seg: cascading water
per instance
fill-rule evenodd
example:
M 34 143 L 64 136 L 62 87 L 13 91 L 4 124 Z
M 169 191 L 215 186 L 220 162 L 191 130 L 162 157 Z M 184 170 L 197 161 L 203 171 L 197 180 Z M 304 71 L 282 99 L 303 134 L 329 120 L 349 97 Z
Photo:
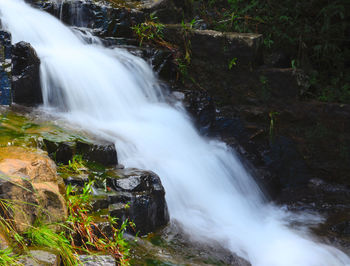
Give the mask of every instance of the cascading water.
M 153 170 L 160 176 L 166 191 L 166 197 L 171 218 L 177 220 L 190 235 L 199 240 L 206 241 L 214 240 L 256 265 L 317 266 L 350 265 L 350 258 L 338 249 L 313 241 L 305 229 L 288 229 L 288 217 L 292 215 L 266 203 L 260 189 L 244 169 L 235 155 L 225 144 L 218 141 L 205 139 L 197 133 L 179 102 L 172 107 L 167 103 L 155 76 L 147 63 L 123 50 L 103 48 L 97 41 L 90 45 L 83 41 L 83 35 L 79 36 L 52 16 L 30 7 L 21 0 L 0 0 L 0 15 L 4 28 L 11 31 L 14 43 L 23 40 L 32 44 L 41 60 L 41 75 L 45 107 L 53 107 L 68 120 L 115 142 L 120 160 L 126 166 Z

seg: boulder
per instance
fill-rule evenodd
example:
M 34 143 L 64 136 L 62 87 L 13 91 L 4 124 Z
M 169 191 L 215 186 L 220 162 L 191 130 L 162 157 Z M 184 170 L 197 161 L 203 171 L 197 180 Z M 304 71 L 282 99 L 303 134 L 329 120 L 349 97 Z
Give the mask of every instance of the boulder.
M 60 163 L 67 164 L 72 160 L 74 155 L 81 155 L 85 160 L 101 164 L 105 166 L 113 166 L 118 164 L 117 153 L 115 147 L 113 143 L 96 140 L 95 144 L 94 140 L 88 141 L 84 141 L 77 139 L 73 139 L 56 141 L 48 138 L 43 139 L 44 144 L 43 148 L 47 151 L 49 155 L 55 162 Z
M 13 98 L 13 102 L 25 105 L 34 106 L 42 103 L 43 99 L 41 90 L 40 75 L 40 60 L 32 46 L 28 43 L 24 42 L 19 42 L 13 46 L 12 53 L 12 76 Z
M 77 141 L 76 146 L 76 153 L 82 155 L 84 159 L 104 165 L 109 166 L 118 164 L 117 153 L 116 148 L 115 150 L 115 145 L 111 143 L 99 143 L 93 144 L 81 141 Z
M 101 188 L 94 189 L 94 195 L 92 203 L 93 211 L 105 213 L 107 211 L 113 217 L 117 217 L 121 222 L 128 218 L 130 220 L 134 222 L 136 226 L 135 231 L 129 230 L 130 233 L 134 233 L 139 232 L 143 235 L 154 231 L 165 225 L 169 222 L 169 217 L 167 205 L 165 199 L 165 192 L 160 179 L 155 173 L 132 168 L 117 169 L 113 177 L 109 174 L 106 180 L 106 185 L 108 192 Z
M 8 32 L 0 30 L 0 105 L 10 105 L 12 101 L 11 98 L 11 65 L 12 59 L 11 61 L 12 56 L 11 49 L 11 36 Z
M 107 185 L 118 192 L 115 196 L 110 197 L 110 201 L 109 210 L 111 215 L 120 218 L 122 221 L 128 218 L 136 224 L 136 231 L 139 231 L 142 235 L 146 234 L 166 225 L 169 221 L 169 216 L 167 206 L 165 199 L 165 192 L 160 179 L 155 173 L 147 171 L 143 171 L 136 169 L 125 169 L 117 171 L 120 178 L 107 178 Z
M 56 173 L 56 168 L 54 162 L 48 158 L 45 154 L 39 151 L 15 147 L 4 147 L 0 149 L 0 171 L 1 175 L 0 184 L 0 195 L 1 199 L 8 200 L 12 204 L 8 211 L 1 214 L 5 217 L 13 219 L 16 227 L 21 233 L 30 227 L 39 217 L 42 222 L 52 223 L 65 221 L 67 216 L 67 211 L 64 199 L 62 195 L 65 189 L 63 181 Z
M 68 164 L 71 159 L 72 161 L 72 158 L 74 154 L 75 147 L 75 143 L 73 142 L 64 141 L 60 142 L 56 142 L 48 139 L 43 139 L 44 145 L 45 145 L 45 149 L 53 160 L 58 163 Z

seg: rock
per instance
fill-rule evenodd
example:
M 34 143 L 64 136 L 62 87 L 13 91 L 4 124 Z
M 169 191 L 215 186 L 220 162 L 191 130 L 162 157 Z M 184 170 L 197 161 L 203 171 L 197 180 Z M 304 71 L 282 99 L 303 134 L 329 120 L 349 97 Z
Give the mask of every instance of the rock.
M 260 86 L 258 85 L 256 87 L 261 90 L 261 88 L 265 85 L 266 93 L 268 93 L 269 100 L 273 97 L 278 99 L 280 101 L 286 100 L 290 101 L 299 99 L 297 98 L 308 91 L 309 87 L 308 78 L 302 70 L 298 70 L 290 68 L 263 68 L 258 71 L 259 79 L 258 84 L 260 82 Z M 267 84 L 261 84 L 265 82 L 261 80 L 264 79 Z
M 165 191 L 158 176 L 151 172 L 134 169 L 117 169 L 113 175 L 109 174 L 106 180 L 107 193 L 103 188 L 94 188 L 94 195 L 92 199 L 92 209 L 96 214 L 101 213 L 104 218 L 106 211 L 113 217 L 117 217 L 121 222 L 127 219 L 133 221 L 136 225 L 136 232 L 128 228 L 128 232 L 133 233 L 139 232 L 143 235 L 156 230 L 168 223 L 169 219 L 167 205 L 165 199 Z M 82 185 L 76 177 L 73 177 L 71 181 L 78 185 Z M 100 230 L 107 234 L 106 230 L 100 227 L 100 223 L 96 223 Z
M 40 60 L 37 55 L 35 51 L 29 43 L 23 42 L 19 42 L 13 46 L 12 53 L 12 75 L 13 97 L 13 101 L 20 104 L 28 105 L 32 106 L 33 105 L 41 104 L 43 101 L 41 89 L 40 76 Z
M 76 153 L 82 155 L 84 159 L 104 165 L 109 166 L 118 164 L 117 153 L 115 147 L 115 145 L 110 143 L 103 143 L 93 144 L 85 142 L 79 141 L 77 141 L 76 146 Z
M 167 49 L 156 48 L 148 47 L 139 47 L 137 42 L 134 46 L 124 46 L 128 51 L 134 55 L 141 57 L 151 65 L 160 78 L 167 81 L 171 80 L 175 81 L 177 73 L 173 58 L 173 53 Z
M 210 130 L 213 126 L 215 122 L 215 105 L 211 96 L 207 92 L 203 91 L 195 90 L 185 91 L 185 101 L 184 101 L 186 109 L 188 110 L 195 119 L 197 125 L 201 133 L 208 136 Z
M 235 59 L 236 63 L 235 68 L 245 69 L 249 69 L 254 66 L 262 64 L 262 41 L 263 43 L 262 35 L 258 34 L 244 33 L 226 33 L 210 30 L 204 30 L 188 29 L 184 31 L 183 26 L 175 24 L 176 25 L 168 25 L 164 30 L 164 39 L 181 47 L 190 43 L 192 65 L 198 63 L 195 61 L 205 61 L 207 65 L 203 64 L 206 68 L 213 68 L 211 67 L 228 70 L 228 66 L 231 60 Z M 213 67 L 212 62 L 216 64 Z
M 122 192 L 111 199 L 111 204 L 109 208 L 111 215 L 119 218 L 123 220 L 128 217 L 136 224 L 136 231 L 140 231 L 141 234 L 146 234 L 155 230 L 167 224 L 169 220 L 169 216 L 167 206 L 165 199 L 165 192 L 159 177 L 154 172 L 142 171 L 135 169 L 126 169 L 117 171 L 121 178 L 111 178 L 107 179 L 107 185 L 117 191 Z M 130 205 L 127 208 L 125 204 Z
M 42 222 L 52 223 L 65 221 L 67 216 L 67 211 L 64 198 L 61 194 L 65 189 L 62 179 L 56 173 L 56 168 L 54 163 L 45 155 L 41 152 L 17 147 L 4 147 L 0 149 L 0 172 L 2 177 L 0 184 L 0 194 L 2 199 L 6 199 L 15 202 L 9 213 L 3 213 L 3 215 L 11 217 L 14 219 L 17 229 L 21 232 L 25 231 L 28 227 L 34 223 L 37 218 L 40 218 Z
M 1 216 L 7 219 L 13 219 L 14 221 L 15 227 L 19 232 L 23 232 L 29 228 L 34 222 L 40 211 L 36 207 L 39 203 L 35 195 L 34 187 L 32 185 L 29 181 L 22 178 L 15 177 L 9 177 L 0 171 L 1 176 L 0 185 L 0 198 L 5 200 L 9 200 L 10 202 L 14 202 L 13 206 L 5 211 L 4 209 L 1 209 Z M 3 167 L 0 165 L 0 169 Z
M 45 138 L 43 140 L 44 145 L 43 147 L 48 153 L 51 159 L 58 163 L 68 164 L 69 162 L 73 160 L 74 155 L 81 155 L 85 160 L 101 164 L 105 166 L 114 166 L 118 164 L 117 153 L 114 144 L 104 141 L 91 139 L 82 141 L 83 140 L 70 138 L 66 140 L 57 140 Z
M 18 261 L 22 264 L 20 265 L 31 266 L 59 266 L 61 265 L 61 261 L 59 256 L 50 252 L 42 250 L 30 250 L 28 256 Z
M 4 234 L 1 230 L 0 232 L 0 250 L 2 250 L 6 249 L 10 247 L 10 243 L 6 235 L 7 234 Z
M 89 178 L 88 175 L 84 174 L 82 174 L 78 175 L 70 176 L 64 179 L 65 183 L 65 184 L 69 185 L 68 184 L 79 186 L 82 187 L 85 186 L 83 185 L 89 182 Z
M 290 68 L 291 66 L 291 60 L 289 56 L 285 53 L 282 51 L 275 51 L 265 56 L 264 63 L 268 66 L 272 68 Z
M 12 101 L 11 98 L 11 65 L 12 61 L 11 42 L 11 36 L 8 32 L 0 30 L 0 105 L 10 105 Z
M 298 151 L 297 151 L 295 143 L 290 139 L 283 136 L 278 137 L 274 138 L 270 145 L 270 148 L 263 156 L 265 163 L 270 170 L 274 172 L 279 179 L 279 183 L 281 188 L 293 187 L 300 186 L 307 184 L 310 178 L 309 170 L 305 162 Z
M 72 158 L 74 154 L 75 148 L 75 143 L 73 142 L 68 142 L 64 141 L 62 142 L 58 142 L 52 141 L 48 139 L 43 139 L 45 146 L 46 150 L 51 158 L 56 162 L 59 163 L 68 164 L 68 162 L 73 159 Z
M 71 26 L 84 27 L 94 29 L 95 36 L 104 37 L 121 37 L 130 38 L 134 36 L 131 27 L 144 21 L 144 13 L 136 8 L 131 2 L 125 2 L 125 6 L 114 7 L 109 3 L 105 1 L 63 1 L 62 3 L 58 3 L 55 1 L 50 1 L 32 0 L 33 5 L 45 11 L 46 11 L 60 19 L 65 23 Z
M 177 3 L 180 1 L 168 0 L 160 0 L 156 1 L 151 1 L 150 4 L 146 5 L 143 10 L 145 12 L 153 15 L 158 18 L 158 20 L 162 23 L 168 24 L 173 23 L 178 23 L 182 21 L 183 17 L 183 13 L 184 11 L 181 5 L 182 4 Z
M 108 255 L 80 255 L 79 258 L 83 265 L 86 266 L 114 266 L 116 265 L 116 261 L 115 260 L 112 256 Z

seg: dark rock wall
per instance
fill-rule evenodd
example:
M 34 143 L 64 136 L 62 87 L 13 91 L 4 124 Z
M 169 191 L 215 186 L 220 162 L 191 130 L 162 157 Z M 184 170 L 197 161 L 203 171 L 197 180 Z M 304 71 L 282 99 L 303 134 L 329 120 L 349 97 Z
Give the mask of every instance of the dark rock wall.
M 12 65 L 12 73 L 13 95 L 13 101 L 16 103 L 33 106 L 34 105 L 41 104 L 43 101 L 41 89 L 40 72 L 40 60 L 32 46 L 28 43 L 24 42 L 19 42 L 13 46 Z
M 8 32 L 0 30 L 0 105 L 10 105 L 12 101 L 11 100 L 11 61 L 12 57 L 11 50 L 11 36 Z

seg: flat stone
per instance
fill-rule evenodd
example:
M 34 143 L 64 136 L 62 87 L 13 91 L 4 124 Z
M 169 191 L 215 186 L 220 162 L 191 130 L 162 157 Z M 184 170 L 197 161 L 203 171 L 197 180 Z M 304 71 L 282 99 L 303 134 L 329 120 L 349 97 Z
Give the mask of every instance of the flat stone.
M 184 40 L 184 30 L 182 25 L 176 24 L 167 25 L 164 31 L 164 38 L 171 43 L 174 43 L 182 47 L 186 41 L 191 44 L 191 60 L 194 61 L 198 60 L 204 61 L 209 65 L 215 62 L 215 68 L 219 67 L 227 70 L 229 62 L 234 58 L 237 62 L 236 69 L 249 69 L 253 66 L 262 64 L 263 58 L 262 50 L 263 44 L 263 37 L 261 34 L 249 33 L 227 33 L 210 30 L 204 30 L 190 29 L 186 30 L 186 40 Z
M 19 263 L 23 264 L 25 266 L 57 266 L 61 265 L 61 261 L 59 256 L 50 252 L 42 250 L 30 250 L 28 256 L 20 260 Z
M 116 265 L 116 261 L 115 260 L 112 256 L 108 255 L 80 255 L 79 258 L 83 264 L 85 266 L 114 266 Z

